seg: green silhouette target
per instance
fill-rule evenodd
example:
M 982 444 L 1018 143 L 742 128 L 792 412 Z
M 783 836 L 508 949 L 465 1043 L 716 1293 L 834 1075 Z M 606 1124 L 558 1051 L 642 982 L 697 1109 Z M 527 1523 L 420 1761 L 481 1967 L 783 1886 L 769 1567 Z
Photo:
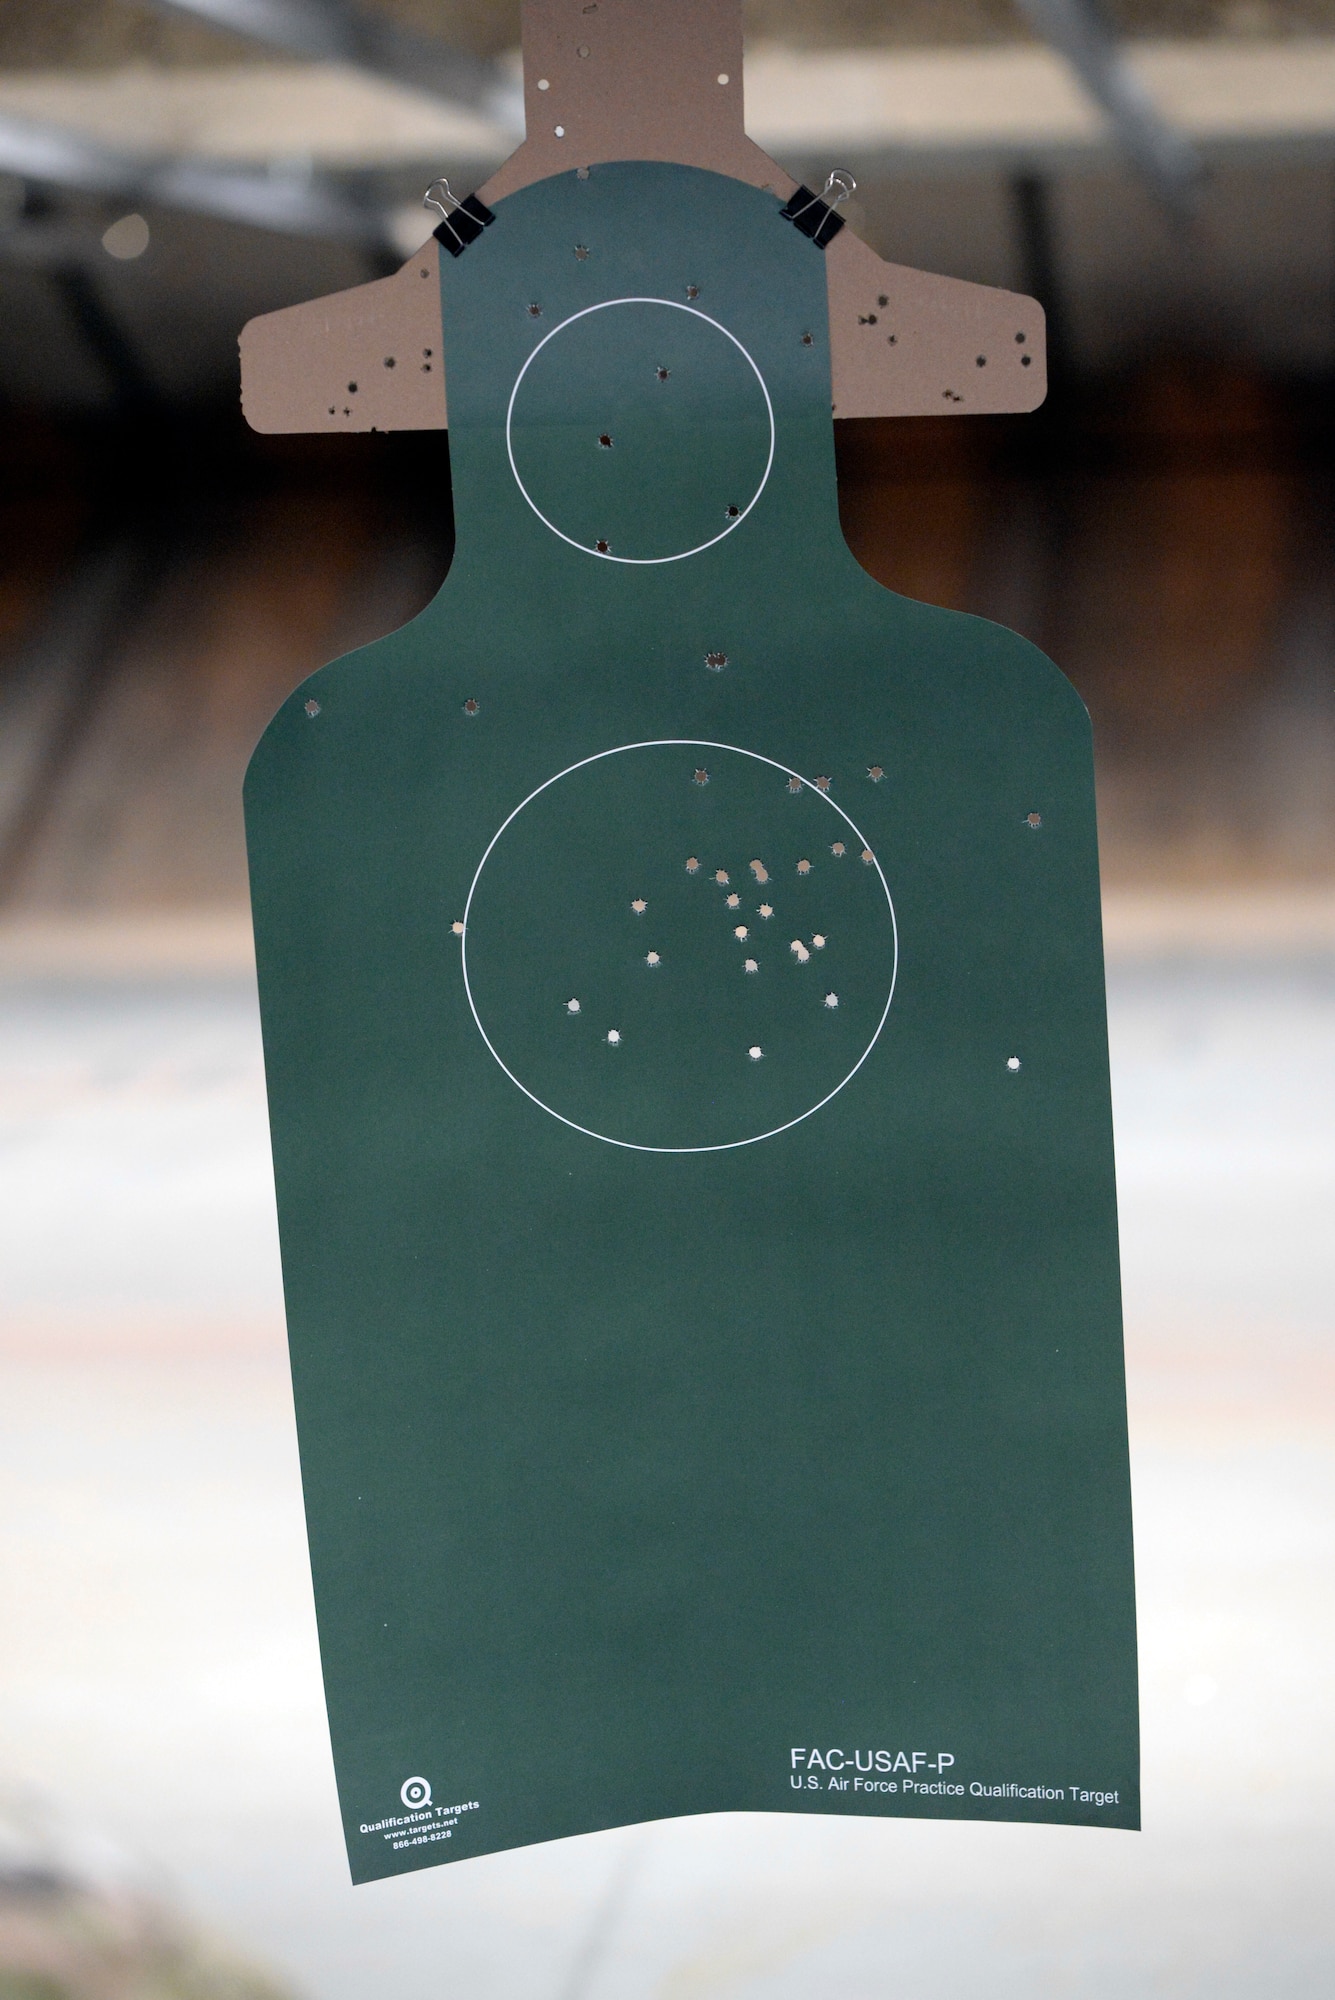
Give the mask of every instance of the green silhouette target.
M 253 897 L 294 1392 L 331 1737 L 353 1876 L 359 1881 L 631 1821 L 727 1809 L 1136 1825 L 1136 1634 L 1090 724 L 1069 682 L 1030 644 L 998 626 L 894 596 L 858 568 L 838 530 L 823 255 L 765 191 L 682 166 L 625 162 L 524 187 L 442 275 L 456 553 L 436 599 L 403 629 L 322 669 L 281 706 L 246 781 Z

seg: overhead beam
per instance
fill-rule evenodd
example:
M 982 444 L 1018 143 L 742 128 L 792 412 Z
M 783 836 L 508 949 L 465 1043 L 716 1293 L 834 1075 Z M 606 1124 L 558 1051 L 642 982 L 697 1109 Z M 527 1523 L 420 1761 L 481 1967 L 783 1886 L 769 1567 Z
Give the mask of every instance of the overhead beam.
M 491 117 L 514 132 L 523 126 L 519 90 L 499 65 L 466 50 L 404 30 L 384 16 L 332 0 L 152 0 L 162 12 L 188 15 L 229 31 L 308 58 L 348 64 L 449 104 Z
M 1098 0 L 1018 0 L 1018 5 L 1034 29 L 1067 61 L 1090 95 L 1108 115 L 1121 146 L 1171 214 L 1182 220 L 1190 214 L 1204 169 L 1192 144 L 1165 120 L 1127 60 L 1116 32 L 1104 15 Z

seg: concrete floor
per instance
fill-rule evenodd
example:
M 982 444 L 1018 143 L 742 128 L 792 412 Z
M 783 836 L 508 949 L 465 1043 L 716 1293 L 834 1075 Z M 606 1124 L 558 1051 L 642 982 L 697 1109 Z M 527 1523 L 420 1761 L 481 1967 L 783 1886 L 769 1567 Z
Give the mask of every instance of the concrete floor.
M 880 2000 L 1020 2000 L 1051 1993 L 1077 2000 L 1323 2000 L 1335 1987 L 1335 1590 L 1335 1268 L 1335 954 L 1238 948 L 1154 951 L 1113 965 L 1111 999 L 1125 1254 L 1146 1729 L 1144 1833 L 750 1816 L 667 1823 L 482 1859 L 352 1891 L 341 1851 L 324 1723 L 287 1378 L 255 999 L 246 972 L 206 953 L 193 970 L 11 966 L 0 1000 L 0 1769 L 130 1848 L 205 1919 L 287 1974 L 309 2000 L 706 2000 Z

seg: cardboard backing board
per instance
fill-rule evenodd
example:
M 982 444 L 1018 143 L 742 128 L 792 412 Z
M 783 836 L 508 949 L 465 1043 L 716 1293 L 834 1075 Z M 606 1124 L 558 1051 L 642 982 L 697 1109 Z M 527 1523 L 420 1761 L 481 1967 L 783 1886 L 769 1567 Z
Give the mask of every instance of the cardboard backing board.
M 1002 627 L 896 598 L 853 561 L 837 526 L 823 254 L 782 217 L 778 196 L 694 167 L 630 162 L 540 179 L 498 201 L 496 223 L 448 269 L 443 304 L 458 545 L 441 594 L 405 629 L 320 671 L 283 705 L 251 762 L 247 822 L 293 1374 L 327 1698 L 351 1867 L 357 1881 L 635 1820 L 723 1809 L 962 1817 L 1133 1827 L 1138 1817 L 1133 1574 L 1089 718 L 1056 667 Z
M 416 430 L 445 428 L 446 412 L 439 245 L 432 239 L 394 275 L 259 317 L 246 324 L 240 341 L 243 414 L 250 428 L 263 433 Z
M 833 413 L 837 418 L 1023 412 L 1037 408 L 1046 394 L 1045 316 L 1037 302 L 1024 296 L 881 261 L 850 229 L 844 229 L 826 249 Z
M 668 0 L 648 7 L 640 0 L 538 0 L 526 0 L 522 22 L 526 139 L 480 191 L 487 204 L 549 175 L 617 159 L 641 159 L 697 165 L 759 186 L 767 183 L 785 200 L 797 184 L 745 135 L 741 0 Z
M 788 199 L 797 184 L 744 134 L 740 0 L 660 0 L 651 8 L 632 0 L 527 0 L 523 15 L 526 140 L 479 192 L 489 207 L 542 178 L 625 158 L 678 162 L 725 174 Z M 1046 391 L 1043 313 L 1037 302 L 1019 295 L 887 264 L 845 227 L 826 252 L 833 407 L 837 416 L 995 413 L 1036 409 Z M 393 277 L 255 319 L 241 333 L 243 408 L 253 429 L 276 432 L 440 428 L 446 421 L 444 381 L 423 375 L 418 355 L 440 345 L 439 286 L 420 277 L 425 268 L 450 286 L 450 259 L 431 241 Z

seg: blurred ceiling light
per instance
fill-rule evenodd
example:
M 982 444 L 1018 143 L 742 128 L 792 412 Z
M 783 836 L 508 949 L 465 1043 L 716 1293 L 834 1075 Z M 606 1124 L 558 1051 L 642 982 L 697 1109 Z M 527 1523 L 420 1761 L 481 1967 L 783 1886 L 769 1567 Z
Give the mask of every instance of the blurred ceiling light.
M 80 188 L 150 213 L 160 203 L 282 231 L 412 252 L 425 238 L 417 204 L 390 218 L 396 192 L 375 179 L 375 170 L 409 164 L 425 180 L 445 167 L 479 183 L 504 157 L 511 141 L 497 124 L 334 63 L 259 63 L 85 72 L 0 72 L 0 225 L 23 215 L 24 183 Z M 948 48 L 796 50 L 774 43 L 755 46 L 748 61 L 748 132 L 786 165 L 854 152 L 869 172 L 990 170 L 1042 175 L 1105 159 L 1119 130 L 1052 48 L 1030 44 Z M 1335 157 L 1335 39 L 1334 35 L 1259 42 L 1158 41 L 1129 44 L 1116 54 L 1177 145 L 1190 143 L 1230 162 L 1299 156 L 1321 162 Z
M 0 109 L 0 170 L 23 178 L 179 208 L 276 231 L 384 246 L 383 214 L 359 202 L 336 182 L 317 173 L 262 171 L 191 157 L 138 155 L 53 126 L 10 116 Z
M 435 38 L 419 36 L 377 12 L 365 12 L 343 0 L 151 0 L 164 13 L 184 14 L 296 54 L 346 64 L 389 79 L 425 96 L 483 113 L 518 135 L 523 131 L 522 95 L 514 76 L 503 66 Z
M 461 49 L 405 31 L 380 13 L 365 13 L 346 0 L 153 0 L 162 11 L 188 14 L 301 55 L 353 65 L 447 102 L 479 110 L 516 130 L 522 128 L 522 112 L 515 84 L 500 67 Z M 1165 120 L 1126 61 L 1118 37 L 1099 0 L 1017 0 L 1034 30 L 1060 54 L 1110 119 L 1124 150 L 1170 211 L 1182 218 L 1188 213 L 1202 170 L 1192 145 Z
M 150 228 L 144 217 L 136 212 L 131 212 L 112 223 L 102 235 L 102 245 L 109 255 L 120 261 L 131 261 L 143 255 L 150 243 Z
M 402 161 L 412 164 L 414 183 L 421 165 L 498 164 L 510 148 L 510 137 L 493 122 L 342 65 L 276 61 L 264 56 L 250 63 L 156 69 L 128 64 L 112 71 L 0 73 L 0 113 L 77 133 L 94 142 L 141 155 L 190 157 L 261 167 L 280 159 L 306 156 L 317 166 L 357 169 Z

